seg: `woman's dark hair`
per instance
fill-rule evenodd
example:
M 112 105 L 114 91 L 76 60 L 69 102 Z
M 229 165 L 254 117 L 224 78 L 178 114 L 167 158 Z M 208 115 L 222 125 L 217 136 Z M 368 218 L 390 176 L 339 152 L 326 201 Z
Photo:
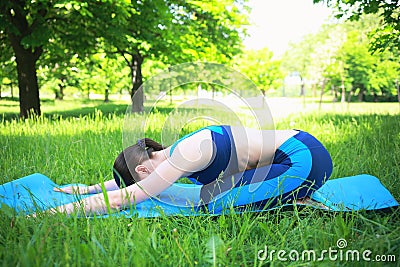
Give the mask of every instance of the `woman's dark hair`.
M 146 160 L 152 158 L 152 152 L 157 151 L 163 150 L 165 147 L 153 140 L 149 138 L 145 138 L 143 139 L 139 139 L 137 143 L 125 149 L 119 154 L 115 160 L 113 167 L 113 175 L 116 182 L 119 187 L 124 186 L 128 186 L 133 184 L 140 180 L 135 168 Z

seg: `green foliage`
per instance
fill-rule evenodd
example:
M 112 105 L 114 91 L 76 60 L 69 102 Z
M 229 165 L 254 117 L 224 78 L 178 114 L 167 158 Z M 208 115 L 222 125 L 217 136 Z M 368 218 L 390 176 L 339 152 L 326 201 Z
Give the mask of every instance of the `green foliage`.
M 400 80 L 399 76 L 400 72 L 400 62 L 395 60 L 390 53 L 391 52 L 387 52 L 383 54 L 376 58 L 374 72 L 375 75 L 371 75 L 370 84 L 370 88 L 372 88 L 373 92 L 379 95 L 392 96 L 397 95 L 396 88 L 394 85 L 394 81 L 399 81 Z
M 250 80 L 254 82 L 259 89 L 271 94 L 275 91 L 281 86 L 283 78 L 283 74 L 280 67 L 281 63 L 279 60 L 273 59 L 273 53 L 266 48 L 254 51 L 252 50 L 243 51 L 243 53 L 235 59 L 235 64 L 240 72 L 247 76 Z
M 17 78 L 15 58 L 11 58 L 11 59 L 0 62 L 0 85 L 3 91 L 6 86 L 10 86 L 17 85 Z
M 207 2 L 166 0 L 144 1 L 48 1 L 40 0 L 38 1 L 1 1 L 0 6 L 0 46 L 5 48 L 0 58 L 1 62 L 8 62 L 15 55 L 20 66 L 24 66 L 28 57 L 31 65 L 39 67 L 43 84 L 49 81 L 54 91 L 58 91 L 57 87 L 78 86 L 77 84 L 83 77 L 78 76 L 76 70 L 84 65 L 86 73 L 96 72 L 101 74 L 96 79 L 88 82 L 83 91 L 93 90 L 91 87 L 116 88 L 122 77 L 104 78 L 105 74 L 113 71 L 104 67 L 104 62 L 116 71 L 122 70 L 121 62 L 125 62 L 131 71 L 121 71 L 132 85 L 132 95 L 142 83 L 141 66 L 146 58 L 169 64 L 200 60 L 208 60 L 227 63 L 241 49 L 241 38 L 244 34 L 243 25 L 247 24 L 248 10 L 243 1 L 228 0 Z M 19 73 L 19 81 L 25 81 L 31 91 L 38 92 L 35 67 L 25 73 Z M 110 61 L 106 60 L 101 63 L 94 63 L 94 54 L 106 56 Z M 39 103 L 29 103 L 37 108 L 38 113 L 40 109 Z M 35 98 L 27 98 L 31 101 L 37 102 Z M 23 97 L 26 91 L 21 90 Z
M 314 3 L 325 2 L 328 6 L 335 7 L 337 11 L 337 17 L 340 18 L 344 17 L 350 20 L 359 20 L 363 14 L 377 14 L 382 18 L 383 24 L 371 32 L 373 37 L 373 41 L 370 48 L 374 51 L 383 51 L 387 49 L 396 50 L 400 50 L 400 6 L 397 0 L 388 0 L 386 1 L 376 0 L 314 0 Z
M 333 89 L 337 92 L 343 88 L 348 94 L 357 93 L 360 101 L 365 100 L 365 96 L 373 96 L 375 100 L 380 97 L 384 100 L 392 98 L 397 94 L 394 82 L 400 78 L 400 53 L 388 51 L 370 54 L 369 45 L 371 38 L 368 33 L 379 25 L 379 21 L 376 15 L 362 16 L 358 21 L 353 21 L 326 25 L 316 34 L 306 36 L 299 44 L 292 44 L 291 48 L 284 56 L 282 60 L 282 64 L 287 73 L 298 72 L 302 78 L 306 79 L 308 86 L 315 88 L 315 85 L 322 86 L 324 91 Z

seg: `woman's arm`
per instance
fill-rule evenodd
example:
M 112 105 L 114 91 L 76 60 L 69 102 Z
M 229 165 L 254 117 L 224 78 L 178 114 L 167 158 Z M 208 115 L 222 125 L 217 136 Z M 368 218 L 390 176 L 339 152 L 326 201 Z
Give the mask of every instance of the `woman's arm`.
M 63 187 L 59 188 L 55 186 L 54 191 L 61 192 L 69 194 L 91 194 L 98 193 L 102 192 L 102 188 L 101 183 L 99 183 L 94 185 L 88 186 L 71 186 Z M 116 184 L 115 179 L 114 179 L 104 182 L 104 186 L 107 192 L 108 191 L 113 191 L 119 189 L 118 185 Z
M 107 191 L 111 191 L 118 190 L 119 188 L 116 182 L 115 183 L 115 179 L 112 179 L 105 182 L 104 183 L 104 187 L 106 190 Z M 98 193 L 102 192 L 102 183 L 99 183 L 91 186 L 90 185 L 88 190 L 89 192 L 90 193 Z
M 100 193 L 86 198 L 79 201 L 64 205 L 50 210 L 51 213 L 61 212 L 69 214 L 73 212 L 82 210 L 86 215 L 95 214 L 101 214 L 108 213 L 108 206 L 112 211 L 117 211 L 130 206 L 132 204 L 141 202 L 149 197 L 157 195 L 167 188 L 184 174 L 183 170 L 174 166 L 170 161 L 166 160 L 159 165 L 154 172 L 153 172 L 146 178 L 128 187 L 113 191 Z
M 165 160 L 148 176 L 144 179 L 134 184 L 122 189 L 102 193 L 91 196 L 82 200 L 52 209 L 51 212 L 61 211 L 69 214 L 75 210 L 82 209 L 85 214 L 103 214 L 108 212 L 108 207 L 113 210 L 120 210 L 129 206 L 135 203 L 139 203 L 152 196 L 156 196 L 170 186 L 181 177 L 190 173 L 201 170 L 208 166 L 213 156 L 213 144 L 211 140 L 211 136 L 209 131 L 203 131 L 197 135 L 186 139 L 179 143 L 170 158 Z

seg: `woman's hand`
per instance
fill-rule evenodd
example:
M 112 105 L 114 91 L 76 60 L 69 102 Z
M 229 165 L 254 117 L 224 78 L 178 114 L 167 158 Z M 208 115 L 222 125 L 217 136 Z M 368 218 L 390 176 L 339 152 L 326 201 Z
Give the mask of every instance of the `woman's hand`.
M 56 187 L 55 186 L 54 191 L 59 192 L 61 192 L 69 194 L 88 194 L 90 193 L 89 188 L 88 186 L 66 186 L 68 187 L 64 187 L 60 188 Z

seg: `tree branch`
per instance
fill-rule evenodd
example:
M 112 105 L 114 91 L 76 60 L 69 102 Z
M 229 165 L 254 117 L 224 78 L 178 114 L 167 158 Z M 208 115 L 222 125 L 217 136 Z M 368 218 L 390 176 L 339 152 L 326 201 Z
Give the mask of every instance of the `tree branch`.
M 37 47 L 36 47 L 33 53 L 33 55 L 36 62 L 42 54 L 43 52 L 43 47 L 41 46 Z
M 118 53 L 120 53 L 121 54 L 128 65 L 128 66 L 132 68 L 133 66 L 132 64 L 126 56 L 126 54 L 127 54 L 133 57 L 133 55 L 126 51 L 122 50 L 121 51 L 118 47 L 117 49 Z

